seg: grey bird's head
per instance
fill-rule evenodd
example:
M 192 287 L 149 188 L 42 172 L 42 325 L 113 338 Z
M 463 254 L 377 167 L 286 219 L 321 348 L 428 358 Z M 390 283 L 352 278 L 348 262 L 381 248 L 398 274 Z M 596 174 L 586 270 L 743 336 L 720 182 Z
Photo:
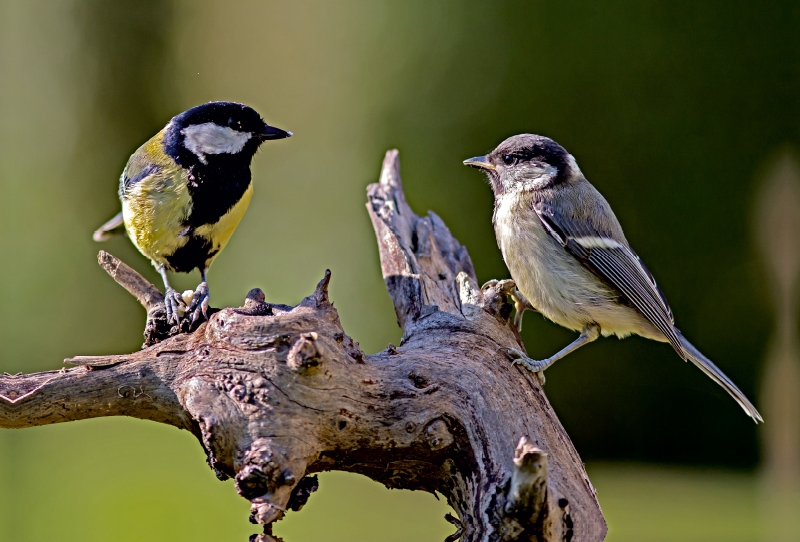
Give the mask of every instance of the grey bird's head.
M 547 137 L 531 134 L 520 134 L 509 138 L 504 141 L 489 154 L 468 159 L 463 162 L 465 165 L 481 169 L 487 174 L 495 196 L 519 191 L 544 190 L 580 177 L 581 173 L 573 157 L 560 145 Z

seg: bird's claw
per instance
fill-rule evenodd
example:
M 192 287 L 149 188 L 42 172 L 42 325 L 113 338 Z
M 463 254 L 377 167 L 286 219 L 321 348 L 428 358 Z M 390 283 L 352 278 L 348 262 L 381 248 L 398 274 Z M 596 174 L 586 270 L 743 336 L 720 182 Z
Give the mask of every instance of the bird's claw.
M 504 279 L 499 281 L 498 281 L 495 287 L 498 291 L 504 294 L 513 298 L 514 294 L 516 290 L 516 284 L 514 280 L 510 279 Z
M 185 307 L 181 294 L 169 286 L 165 291 L 164 298 L 165 309 L 166 315 L 166 319 L 169 324 L 179 324 L 181 316 L 181 308 Z
M 192 313 L 192 326 L 199 320 L 201 315 L 207 319 L 207 313 L 209 305 L 210 295 L 208 284 L 204 280 L 195 290 L 192 299 L 186 311 Z
M 549 360 L 538 361 L 530 358 L 521 351 L 517 349 L 504 347 L 504 348 L 499 349 L 504 351 L 506 355 L 512 362 L 512 366 L 519 365 L 534 373 L 542 386 L 545 382 L 545 378 L 542 367 L 549 365 Z
M 518 331 L 521 331 L 522 321 L 522 317 L 525 310 L 529 310 L 536 311 L 536 310 L 520 291 L 516 286 L 515 281 L 511 279 L 495 280 L 494 279 L 485 283 L 481 289 L 483 291 L 489 288 L 493 288 L 500 293 L 507 296 L 513 302 L 515 310 L 514 324 Z
M 484 291 L 489 288 L 493 288 L 506 295 L 511 295 L 516 285 L 514 281 L 510 279 L 506 279 L 500 280 L 493 279 L 488 281 L 482 285 L 481 290 Z
M 495 279 L 493 279 L 488 281 L 481 286 L 481 290 L 483 291 L 491 287 L 494 287 L 499 281 Z

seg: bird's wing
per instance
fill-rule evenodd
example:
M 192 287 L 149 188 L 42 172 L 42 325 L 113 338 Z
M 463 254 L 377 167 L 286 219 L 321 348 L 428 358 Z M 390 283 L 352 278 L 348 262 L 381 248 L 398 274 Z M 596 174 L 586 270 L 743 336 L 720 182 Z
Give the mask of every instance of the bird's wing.
M 590 220 L 578 220 L 574 217 L 561 214 L 552 206 L 543 202 L 534 202 L 533 207 L 544 227 L 565 249 L 602 280 L 621 294 L 643 315 L 664 334 L 680 356 L 686 361 L 687 356 L 674 325 L 674 318 L 663 294 L 657 285 L 652 275 L 632 249 L 628 247 L 624 239 L 617 240 L 610 232 L 594 227 Z
M 127 193 L 133 186 L 158 173 L 161 169 L 159 165 L 149 163 L 141 157 L 137 151 L 130 159 L 120 178 L 119 194 L 121 198 L 125 198 Z M 93 236 L 93 240 L 100 242 L 105 241 L 115 236 L 126 234 L 122 212 L 120 212 L 94 232 Z
M 95 231 L 93 235 L 93 240 L 98 242 L 105 241 L 117 235 L 123 235 L 127 232 L 125 230 L 122 212 L 121 212 L 108 221 Z
M 144 181 L 149 177 L 159 174 L 163 169 L 160 165 L 152 163 L 148 163 L 146 159 L 136 153 L 129 161 L 120 179 L 120 195 L 124 198 L 126 193 L 135 185 Z

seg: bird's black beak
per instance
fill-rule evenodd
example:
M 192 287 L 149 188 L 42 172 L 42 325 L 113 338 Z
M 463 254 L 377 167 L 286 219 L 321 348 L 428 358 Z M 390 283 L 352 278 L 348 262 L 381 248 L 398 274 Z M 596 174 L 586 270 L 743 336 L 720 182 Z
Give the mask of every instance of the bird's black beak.
M 257 136 L 262 140 L 271 140 L 287 138 L 293 136 L 292 132 L 285 131 L 276 127 L 265 125 L 264 130 Z
M 463 161 L 463 164 L 472 167 L 479 168 L 477 169 L 496 171 L 496 167 L 490 163 L 487 156 L 477 156 Z

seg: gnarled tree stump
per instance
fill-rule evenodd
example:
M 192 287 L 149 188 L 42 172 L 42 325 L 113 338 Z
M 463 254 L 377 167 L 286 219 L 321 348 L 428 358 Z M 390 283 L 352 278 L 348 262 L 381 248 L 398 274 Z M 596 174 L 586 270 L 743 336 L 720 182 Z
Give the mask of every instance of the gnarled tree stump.
M 378 184 L 370 185 L 368 208 L 378 239 L 384 277 L 404 334 L 400 345 L 367 357 L 346 333 L 328 296 L 329 271 L 312 294 L 295 307 L 267 304 L 261 290 L 250 291 L 243 307 L 218 310 L 193 333 L 165 326 L 162 295 L 155 287 L 114 257 L 101 252 L 100 264 L 148 309 L 147 348 L 131 354 L 67 359 L 78 367 L 42 373 L 0 377 L 0 427 L 19 428 L 103 416 L 130 416 L 169 424 L 195 433 L 208 455 L 209 464 L 221 479 L 234 478 L 238 492 L 252 503 L 250 520 L 265 527 L 253 540 L 272 541 L 271 524 L 290 510 L 300 510 L 316 486 L 315 472 L 341 470 L 363 474 L 392 488 L 440 492 L 459 516 L 448 518 L 458 529 L 448 540 L 481 541 L 531 540 L 598 541 L 605 537 L 606 525 L 581 461 L 534 376 L 510 363 L 502 349 L 523 347 L 509 316 L 511 311 L 502 282 L 479 289 L 469 255 L 435 213 L 423 218 L 414 214 L 404 199 L 396 151 L 388 152 Z

